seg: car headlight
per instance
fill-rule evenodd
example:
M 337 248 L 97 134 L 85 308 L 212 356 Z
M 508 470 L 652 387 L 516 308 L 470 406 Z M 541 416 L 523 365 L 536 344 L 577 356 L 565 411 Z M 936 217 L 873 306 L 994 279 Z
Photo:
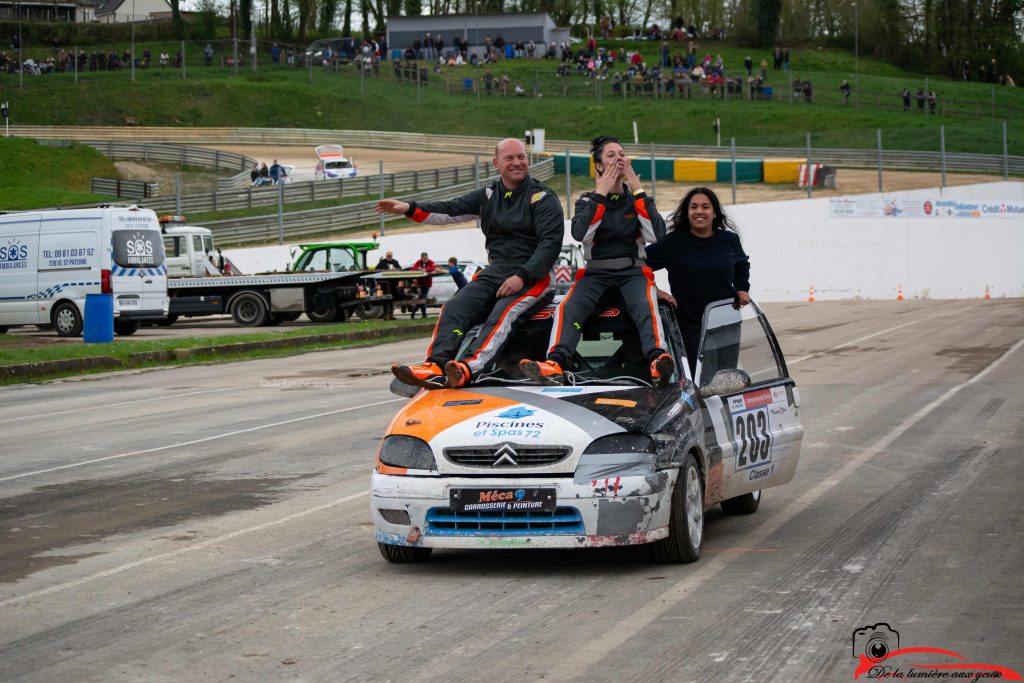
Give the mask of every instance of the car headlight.
M 602 437 L 595 440 L 586 448 L 583 454 L 631 453 L 648 453 L 653 455 L 656 451 L 654 441 L 647 435 L 631 433 L 619 433 Z
M 437 471 L 435 459 L 432 451 L 427 443 L 419 438 L 403 435 L 393 435 L 385 438 L 382 444 L 379 455 L 381 462 L 390 466 L 411 469 Z

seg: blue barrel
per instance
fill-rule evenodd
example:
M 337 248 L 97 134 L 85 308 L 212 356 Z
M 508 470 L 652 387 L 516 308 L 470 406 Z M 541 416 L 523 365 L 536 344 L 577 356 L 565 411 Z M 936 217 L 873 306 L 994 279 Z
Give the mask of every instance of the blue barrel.
M 110 343 L 114 341 L 114 321 L 113 298 L 112 294 L 87 294 L 86 299 L 83 326 L 83 339 L 85 343 Z

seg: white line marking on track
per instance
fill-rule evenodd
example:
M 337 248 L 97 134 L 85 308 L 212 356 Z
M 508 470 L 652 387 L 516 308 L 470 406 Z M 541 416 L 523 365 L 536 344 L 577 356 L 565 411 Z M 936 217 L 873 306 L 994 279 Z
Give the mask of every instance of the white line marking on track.
M 187 441 L 136 451 L 97 458 L 70 464 L 18 474 L 0 478 L 0 482 L 8 481 L 93 464 L 128 457 L 147 454 L 203 443 L 220 439 L 282 426 L 300 422 L 394 402 L 408 400 L 404 398 L 394 398 L 305 416 L 249 428 L 224 433 Z
M 115 575 L 131 569 L 200 549 L 251 533 L 282 524 L 361 498 L 369 494 L 369 489 L 318 506 L 258 525 L 238 530 L 198 543 L 144 558 L 87 576 L 16 597 L 0 602 L 1 607 L 73 588 L 98 579 Z
M 645 604 L 639 605 L 628 615 L 616 622 L 615 629 L 589 641 L 580 648 L 559 661 L 560 671 L 548 672 L 555 679 L 561 671 L 572 671 L 575 675 L 598 663 L 611 652 L 616 652 L 622 644 L 635 635 L 643 633 L 643 629 L 691 595 L 700 584 L 719 576 L 728 564 L 746 554 L 740 553 L 718 553 L 694 572 L 651 599 Z M 1008 357 L 1024 345 L 1022 338 L 977 375 L 962 383 L 951 388 L 913 414 L 850 460 L 837 471 L 789 504 L 769 521 L 759 528 L 756 535 L 743 537 L 735 544 L 747 547 L 763 547 L 767 539 L 785 524 L 828 493 L 848 476 L 875 457 L 934 410 L 964 389 L 980 381 Z
M 825 350 L 799 357 L 791 361 L 787 361 L 787 367 L 824 355 L 833 351 L 841 349 L 880 335 L 893 331 L 921 322 L 920 320 L 915 320 L 885 329 L 844 343 Z
M 103 404 L 65 410 L 47 413 L 36 414 L 12 418 L 0 419 L 0 423 L 2 423 L 67 414 L 72 413 L 92 410 L 107 409 L 127 405 L 156 401 L 165 401 L 183 397 L 237 390 L 245 387 L 229 387 L 225 388 L 199 391 L 127 401 L 115 403 Z

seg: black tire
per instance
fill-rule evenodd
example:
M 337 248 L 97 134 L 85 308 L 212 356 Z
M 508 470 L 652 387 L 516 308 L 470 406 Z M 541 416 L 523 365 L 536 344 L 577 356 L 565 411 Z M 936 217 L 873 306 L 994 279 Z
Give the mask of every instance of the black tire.
M 388 562 L 395 563 L 417 563 L 427 561 L 430 557 L 433 549 L 428 547 L 418 547 L 395 545 L 378 542 L 378 546 L 381 554 Z
M 669 536 L 654 543 L 652 548 L 654 557 L 657 561 L 668 563 L 688 563 L 696 561 L 700 557 L 703 534 L 703 521 L 704 489 L 701 474 L 693 455 L 687 454 L 672 492 L 670 516 Z
M 321 324 L 334 322 L 339 319 L 341 312 L 339 309 L 333 308 L 335 309 L 323 310 L 310 310 L 306 311 L 307 318 L 312 322 Z
M 76 305 L 68 301 L 64 301 L 57 304 L 51 311 L 51 323 L 59 336 L 64 337 L 76 337 L 81 336 L 83 329 L 83 319 L 81 314 Z
M 141 328 L 141 321 L 137 320 L 114 320 L 114 330 L 117 335 L 122 336 L 130 336 L 136 333 Z
M 54 328 L 52 324 L 38 324 L 37 323 L 36 328 L 41 331 L 50 331 Z
M 364 304 L 355 307 L 351 310 L 362 320 L 370 320 L 383 318 L 384 313 L 384 309 L 383 305 L 377 304 Z
M 9 328 L 6 326 L 0 326 L 0 334 L 5 334 L 7 333 Z
M 171 314 L 164 318 L 159 320 L 154 324 L 161 326 L 170 326 L 174 324 L 177 320 L 179 316 L 175 314 Z
M 742 515 L 751 514 L 757 511 L 762 497 L 762 491 L 758 490 L 750 493 L 722 501 L 721 506 L 724 512 L 731 515 Z
M 267 325 L 269 319 L 269 313 L 267 304 L 263 297 L 256 293 L 247 291 L 237 295 L 231 303 L 230 312 L 235 323 L 241 326 L 252 327 Z
M 300 312 L 284 312 L 282 313 L 276 313 L 272 314 L 272 318 L 277 321 L 282 323 L 285 322 L 292 322 L 298 319 L 301 314 Z

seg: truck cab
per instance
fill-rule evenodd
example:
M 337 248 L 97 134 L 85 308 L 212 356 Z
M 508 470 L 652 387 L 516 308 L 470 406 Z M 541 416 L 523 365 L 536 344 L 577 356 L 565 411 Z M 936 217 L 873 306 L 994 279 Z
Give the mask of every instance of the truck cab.
M 186 219 L 182 216 L 160 216 L 160 221 L 167 267 L 169 277 L 199 277 L 222 274 L 218 267 L 218 255 L 215 250 L 212 232 L 207 228 L 186 225 Z

